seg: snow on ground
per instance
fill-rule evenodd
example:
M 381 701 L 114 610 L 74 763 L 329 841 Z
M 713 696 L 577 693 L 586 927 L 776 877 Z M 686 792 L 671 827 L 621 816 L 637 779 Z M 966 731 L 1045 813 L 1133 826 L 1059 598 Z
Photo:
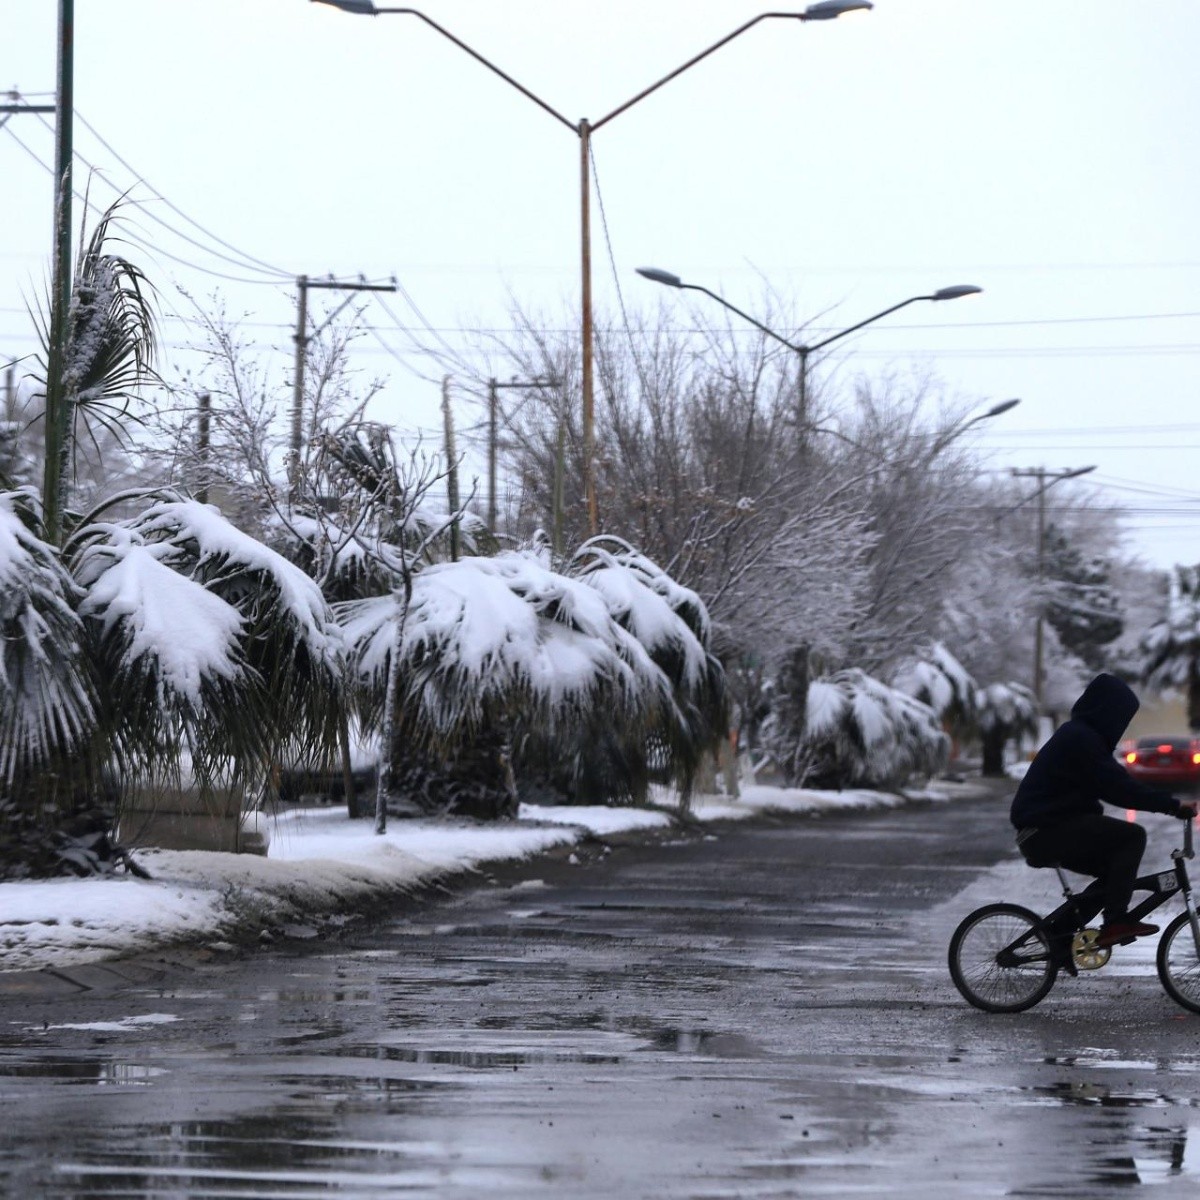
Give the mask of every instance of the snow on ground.
M 372 822 L 347 819 L 343 810 L 303 809 L 284 812 L 268 820 L 268 856 L 197 851 L 140 850 L 136 858 L 154 877 L 147 881 L 130 877 L 0 882 L 0 972 L 60 967 L 164 948 L 173 944 L 222 941 L 247 930 L 329 918 L 490 863 L 523 860 L 591 837 L 672 828 L 678 797 L 659 790 L 656 808 L 560 807 L 522 805 L 517 822 L 487 825 L 462 821 L 392 819 L 384 836 L 374 836 Z M 940 781 L 930 789 L 903 795 L 865 791 L 830 792 L 751 785 L 736 799 L 706 795 L 695 798 L 690 817 L 701 823 L 748 819 L 771 811 L 805 815 L 895 807 L 910 799 L 947 800 L 980 794 L 980 786 Z

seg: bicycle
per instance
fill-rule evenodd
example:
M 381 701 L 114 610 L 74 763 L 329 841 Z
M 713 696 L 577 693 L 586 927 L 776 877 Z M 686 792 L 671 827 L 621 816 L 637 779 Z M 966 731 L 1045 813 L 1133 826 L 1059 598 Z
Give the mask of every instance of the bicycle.
M 1035 1006 L 1050 992 L 1063 968 L 1071 975 L 1102 968 L 1110 960 L 1112 947 L 1097 946 L 1099 930 L 1088 925 L 1102 909 L 1099 880 L 1074 894 L 1059 864 L 1049 864 L 1057 872 L 1065 900 L 1045 917 L 1014 903 L 994 903 L 978 908 L 960 922 L 949 943 L 949 971 L 959 993 L 973 1006 L 990 1013 L 1016 1013 Z M 1171 851 L 1172 869 L 1138 877 L 1134 892 L 1148 891 L 1149 896 L 1129 912 L 1130 921 L 1140 921 L 1175 895 L 1182 895 L 1186 909 L 1170 922 L 1160 936 L 1156 957 L 1157 974 L 1166 993 L 1184 1008 L 1200 1014 L 1200 922 L 1185 862 L 1193 857 L 1193 819 L 1186 820 L 1182 847 Z

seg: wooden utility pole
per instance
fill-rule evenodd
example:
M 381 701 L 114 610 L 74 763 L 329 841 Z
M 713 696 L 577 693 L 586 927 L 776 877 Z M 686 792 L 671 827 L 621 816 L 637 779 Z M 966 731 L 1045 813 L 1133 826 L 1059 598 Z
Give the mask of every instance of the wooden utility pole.
M 304 441 L 303 432 L 305 367 L 308 345 L 352 299 L 352 294 L 312 333 L 308 333 L 308 291 L 312 289 L 336 290 L 351 293 L 368 291 L 397 292 L 396 282 L 385 284 L 371 284 L 364 281 L 319 280 L 310 279 L 307 275 L 299 275 L 296 280 L 298 292 L 297 321 L 296 331 L 293 337 L 295 348 L 292 414 L 288 469 L 289 491 L 289 503 L 295 503 L 299 490 L 301 459 Z
M 452 410 L 450 402 L 450 375 L 443 377 L 442 392 L 442 405 L 444 425 L 444 448 L 448 469 L 447 479 L 448 489 L 448 502 L 452 517 L 450 532 L 450 552 L 452 561 L 458 561 L 460 549 L 460 535 L 458 513 L 460 506 L 458 471 Z
M 495 533 L 498 517 L 497 490 L 497 463 L 499 415 L 499 401 L 498 392 L 503 389 L 520 390 L 538 389 L 555 385 L 555 381 L 539 379 L 520 381 L 516 379 L 506 383 L 499 382 L 493 377 L 489 381 L 488 404 L 488 528 Z
M 200 484 L 196 492 L 196 499 L 201 503 L 208 503 L 208 472 L 210 448 L 211 393 L 205 392 L 198 395 L 197 428 L 197 456 Z
M 52 544 L 60 542 L 66 495 L 66 473 L 70 458 L 70 439 L 73 427 L 72 414 L 67 411 L 68 400 L 65 390 L 67 331 L 73 282 L 71 236 L 72 217 L 74 0 L 59 0 L 54 193 L 54 251 L 48 344 L 45 408 L 46 457 L 43 480 L 43 504 L 45 535 Z

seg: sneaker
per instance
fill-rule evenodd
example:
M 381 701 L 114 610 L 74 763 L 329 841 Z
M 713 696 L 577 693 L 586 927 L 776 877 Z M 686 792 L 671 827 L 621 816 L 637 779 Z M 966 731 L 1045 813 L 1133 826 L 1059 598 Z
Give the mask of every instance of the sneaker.
M 1158 932 L 1160 927 L 1147 923 L 1128 920 L 1111 923 L 1107 923 L 1102 926 L 1095 943 L 1097 947 L 1110 947 L 1117 944 L 1125 945 L 1130 944 L 1137 938 L 1150 935 Z

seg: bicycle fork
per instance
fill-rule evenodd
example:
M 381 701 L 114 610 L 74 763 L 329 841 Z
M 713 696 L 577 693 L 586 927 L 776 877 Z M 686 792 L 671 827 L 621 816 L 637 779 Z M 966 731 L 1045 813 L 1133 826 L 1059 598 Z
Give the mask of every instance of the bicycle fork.
M 1185 850 L 1173 850 L 1174 869 L 1178 888 L 1182 895 L 1188 916 L 1197 958 L 1200 962 L 1200 921 L 1185 862 L 1185 857 L 1191 857 L 1191 840 L 1189 836 Z M 1188 833 L 1191 834 L 1191 827 L 1189 822 Z

